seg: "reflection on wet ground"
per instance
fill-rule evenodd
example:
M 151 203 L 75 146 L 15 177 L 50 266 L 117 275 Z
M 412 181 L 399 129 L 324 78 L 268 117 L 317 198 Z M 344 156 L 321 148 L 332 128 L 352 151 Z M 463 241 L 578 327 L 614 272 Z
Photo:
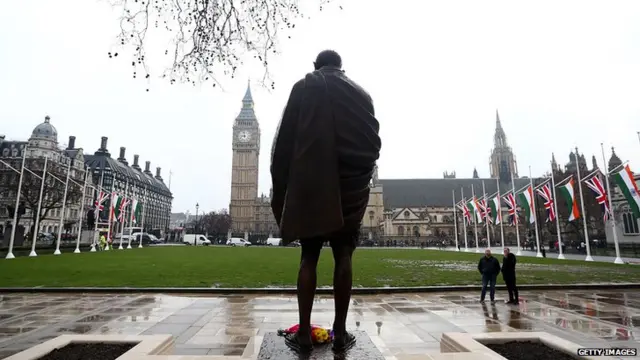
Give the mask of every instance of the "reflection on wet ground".
M 190 355 L 233 355 L 248 358 L 255 357 L 265 334 L 297 323 L 297 301 L 293 296 L 233 296 L 199 297 L 159 295 L 118 295 L 104 294 L 72 296 L 34 294 L 30 295 L 0 295 L 0 359 L 62 334 L 172 334 L 176 341 L 175 354 Z M 506 306 L 499 300 L 496 305 L 478 303 L 478 294 L 470 293 L 374 295 L 354 297 L 350 310 L 349 325 L 351 329 L 364 331 L 387 359 L 394 359 L 400 355 L 438 353 L 441 334 L 448 332 L 545 331 L 585 346 L 639 347 L 640 315 L 640 291 L 541 291 L 522 293 L 520 306 Z M 313 323 L 329 327 L 333 318 L 333 302 L 330 296 L 319 296 L 315 301 Z

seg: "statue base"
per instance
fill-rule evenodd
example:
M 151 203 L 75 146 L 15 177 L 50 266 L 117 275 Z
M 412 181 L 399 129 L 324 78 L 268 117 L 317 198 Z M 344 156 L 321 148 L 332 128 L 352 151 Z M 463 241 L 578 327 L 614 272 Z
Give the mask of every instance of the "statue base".
M 301 356 L 286 346 L 284 337 L 278 336 L 276 332 L 265 333 L 257 359 L 258 360 L 276 359 L 281 360 L 299 360 Z M 364 331 L 353 331 L 352 333 L 356 339 L 355 345 L 350 349 L 345 352 L 345 359 L 351 359 L 385 360 L 385 358 L 368 336 Z M 336 357 L 332 350 L 332 344 L 316 345 L 313 351 L 304 359 L 311 360 L 334 360 Z

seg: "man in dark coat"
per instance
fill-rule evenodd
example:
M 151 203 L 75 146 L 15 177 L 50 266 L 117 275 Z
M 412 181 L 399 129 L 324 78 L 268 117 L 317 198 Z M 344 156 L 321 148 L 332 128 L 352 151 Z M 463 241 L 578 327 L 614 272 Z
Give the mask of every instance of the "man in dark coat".
M 335 305 L 334 334 L 334 350 L 343 351 L 355 342 L 354 336 L 345 330 L 352 285 L 352 257 L 359 235 L 359 229 L 369 198 L 369 185 L 380 150 L 379 124 L 375 116 L 371 98 L 366 91 L 345 75 L 340 56 L 334 51 L 327 50 L 320 53 L 314 64 L 315 70 L 294 85 L 275 138 L 272 153 L 271 171 L 273 188 L 272 209 L 285 244 L 300 238 L 301 258 L 297 285 L 300 327 L 298 333 L 287 338 L 287 344 L 301 351 L 311 351 L 310 319 L 316 287 L 316 269 L 323 243 L 328 241 L 332 248 L 335 263 L 333 284 Z
M 478 270 L 482 276 L 482 288 L 480 301 L 482 304 L 485 300 L 485 297 L 488 284 L 490 288 L 490 299 L 492 303 L 495 303 L 495 287 L 497 275 L 500 273 L 500 263 L 496 258 L 492 256 L 490 249 L 486 249 L 485 254 L 480 260 L 478 264 Z
M 506 304 L 512 304 L 516 305 L 519 304 L 519 299 L 518 290 L 516 284 L 516 274 L 515 269 L 517 260 L 515 255 L 511 253 L 509 248 L 504 248 L 504 257 L 502 267 L 502 272 L 503 278 L 507 288 L 509 296 L 509 300 Z

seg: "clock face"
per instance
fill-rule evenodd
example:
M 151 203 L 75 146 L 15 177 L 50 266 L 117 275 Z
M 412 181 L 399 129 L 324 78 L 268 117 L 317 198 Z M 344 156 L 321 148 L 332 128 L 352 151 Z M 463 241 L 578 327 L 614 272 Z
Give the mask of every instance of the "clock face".
M 238 135 L 238 140 L 241 142 L 246 142 L 250 141 L 251 137 L 251 133 L 248 131 L 240 131 Z

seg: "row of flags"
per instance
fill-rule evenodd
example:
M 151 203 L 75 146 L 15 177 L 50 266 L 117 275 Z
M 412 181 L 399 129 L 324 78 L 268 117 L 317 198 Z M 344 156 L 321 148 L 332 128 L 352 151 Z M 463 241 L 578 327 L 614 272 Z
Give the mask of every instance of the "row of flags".
M 580 218 L 581 214 L 575 193 L 576 189 L 576 181 L 573 174 L 554 185 L 552 177 L 547 179 L 537 186 L 528 185 L 516 191 L 512 190 L 503 195 L 498 192 L 488 196 L 484 195 L 481 199 L 474 195 L 469 199 L 464 199 L 456 204 L 467 224 L 473 223 L 473 219 L 479 223 L 500 224 L 502 220 L 501 201 L 507 206 L 508 224 L 512 226 L 518 223 L 518 216 L 520 211 L 524 211 L 525 217 L 530 224 L 534 224 L 536 220 L 534 205 L 534 193 L 540 197 L 547 214 L 546 222 L 552 222 L 557 220 L 555 188 L 562 194 L 569 210 L 567 220 L 571 222 Z M 624 164 L 606 174 L 599 169 L 595 170 L 580 181 L 586 185 L 591 191 L 602 210 L 602 215 L 605 222 L 610 220 L 612 216 L 607 192 L 601 178 L 610 175 L 619 187 L 636 218 L 640 218 L 640 193 L 632 172 L 628 164 Z M 516 201 L 516 195 L 520 205 Z
M 109 193 L 102 191 L 100 191 L 96 199 L 94 209 L 96 218 L 99 218 L 99 214 L 104 210 L 104 205 L 108 199 L 110 199 L 109 216 L 110 221 L 120 222 L 122 223 L 126 221 L 125 215 L 129 209 L 131 215 L 129 221 L 133 224 L 139 224 L 141 220 L 142 203 L 137 198 L 129 198 L 116 192 Z

